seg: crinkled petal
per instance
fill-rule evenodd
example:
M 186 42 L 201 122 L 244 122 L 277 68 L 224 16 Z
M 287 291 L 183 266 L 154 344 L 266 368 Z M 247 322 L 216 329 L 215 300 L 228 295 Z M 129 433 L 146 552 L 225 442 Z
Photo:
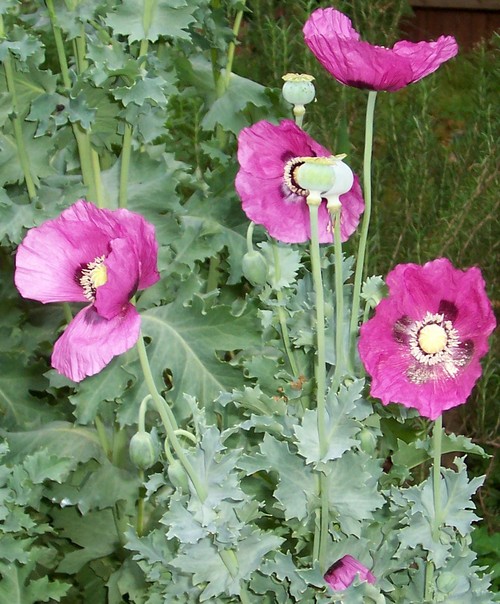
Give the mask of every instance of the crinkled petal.
M 99 372 L 116 356 L 125 352 L 134 346 L 139 336 L 140 328 L 140 316 L 133 305 L 129 304 L 123 312 L 110 320 L 100 317 L 93 306 L 85 307 L 76 315 L 60 338 L 55 342 L 52 358 L 52 366 L 60 373 L 76 382 Z
M 85 301 L 82 288 L 78 280 L 82 267 L 96 258 L 107 253 L 108 237 L 88 223 L 65 219 L 64 212 L 57 219 L 47 221 L 38 227 L 30 229 L 19 246 L 16 255 L 15 284 L 22 296 L 45 303 L 65 301 Z
M 142 216 L 126 209 L 111 210 L 98 208 L 91 203 L 80 200 L 63 212 L 62 216 L 76 220 L 93 224 L 96 230 L 105 233 L 109 240 L 117 238 L 127 238 L 133 242 L 139 259 L 140 267 L 140 277 L 137 289 L 144 289 L 159 281 L 159 274 L 157 268 L 158 244 L 156 239 L 154 226 L 146 221 Z
M 423 265 L 409 264 L 398 265 L 387 277 L 390 296 L 380 302 L 373 317 L 361 327 L 359 346 L 360 357 L 371 379 L 371 394 L 386 404 L 393 402 L 417 409 L 421 415 L 434 420 L 445 410 L 465 403 L 481 373 L 480 359 L 488 351 L 488 338 L 496 324 L 494 313 L 485 291 L 484 281 L 478 268 L 474 268 L 463 271 L 454 268 L 448 259 L 441 258 Z M 415 369 L 420 370 L 422 366 L 411 353 L 407 339 L 396 336 L 395 325 L 403 319 L 411 323 L 421 321 L 427 313 L 438 314 L 443 312 L 455 331 L 461 346 L 465 346 L 468 352 L 464 363 L 453 364 L 455 371 L 451 375 L 444 363 L 435 365 L 421 372 L 425 379 L 414 380 Z
M 132 241 L 125 239 L 115 239 L 110 242 L 110 252 L 105 260 L 107 275 L 107 282 L 96 289 L 94 306 L 100 316 L 107 319 L 111 319 L 121 313 L 137 290 L 139 282 L 139 259 Z
M 329 157 L 332 153 L 320 145 L 291 120 L 284 120 L 277 126 L 265 121 L 259 122 L 248 128 L 243 129 L 238 139 L 238 159 L 241 167 L 236 178 L 235 185 L 242 202 L 242 207 L 249 219 L 264 226 L 272 237 L 286 243 L 302 243 L 310 240 L 310 226 L 309 211 L 305 197 L 292 192 L 286 185 L 284 179 L 285 164 L 291 159 L 297 157 Z M 349 237 L 358 225 L 360 215 L 364 208 L 364 204 L 358 178 L 356 177 L 351 190 L 340 197 L 343 207 L 341 222 L 341 232 L 343 242 Z M 319 208 L 318 217 L 319 239 L 320 243 L 329 243 L 333 241 L 331 221 L 325 202 Z
M 357 574 L 361 581 L 366 581 L 372 584 L 376 584 L 376 579 L 372 573 L 362 564 L 355 558 L 349 555 L 344 556 L 329 568 L 324 577 L 325 581 L 336 591 L 342 591 L 348 588 L 353 582 Z
M 424 77 L 434 71 L 443 63 L 457 54 L 458 50 L 454 37 L 442 36 L 437 41 L 413 43 L 404 41 L 398 42 L 392 49 L 378 46 L 360 40 L 359 35 L 352 26 L 351 20 L 344 14 L 332 8 L 314 10 L 303 28 L 305 41 L 321 64 L 340 82 L 345 85 L 373 90 L 396 91 Z

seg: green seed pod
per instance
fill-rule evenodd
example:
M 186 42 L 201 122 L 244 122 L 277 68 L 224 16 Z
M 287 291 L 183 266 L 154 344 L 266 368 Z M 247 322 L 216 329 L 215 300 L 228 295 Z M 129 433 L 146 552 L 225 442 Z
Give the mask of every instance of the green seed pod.
M 143 470 L 147 469 L 153 465 L 158 459 L 159 448 L 158 443 L 150 433 L 138 431 L 131 439 L 129 445 L 129 456 L 134 465 Z
M 172 463 L 169 464 L 167 471 L 169 479 L 173 486 L 177 488 L 186 493 L 190 492 L 189 491 L 189 484 L 188 479 L 186 473 L 179 460 L 175 459 Z
M 309 191 L 314 191 L 323 193 L 328 191 L 333 187 L 335 180 L 335 171 L 333 165 L 336 160 L 332 157 L 305 157 L 303 163 L 294 170 L 294 177 L 298 185 L 303 189 Z
M 255 249 L 244 254 L 242 261 L 242 266 L 243 274 L 248 281 L 253 285 L 264 285 L 266 282 L 268 274 L 268 265 L 263 255 Z
M 315 88 L 313 82 L 314 78 L 307 74 L 299 74 L 289 73 L 282 78 L 285 82 L 282 88 L 282 93 L 285 100 L 294 105 L 306 105 L 315 99 Z

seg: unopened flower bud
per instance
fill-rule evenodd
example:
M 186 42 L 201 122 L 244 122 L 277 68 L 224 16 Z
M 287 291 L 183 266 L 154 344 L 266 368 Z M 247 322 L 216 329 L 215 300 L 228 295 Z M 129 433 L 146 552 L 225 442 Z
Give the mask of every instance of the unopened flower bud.
M 374 453 L 376 446 L 376 438 L 372 431 L 367 428 L 363 428 L 358 435 L 360 443 L 361 449 L 366 453 L 370 455 Z
M 282 78 L 285 82 L 282 88 L 282 93 L 285 100 L 294 105 L 306 105 L 315 99 L 315 88 L 313 83 L 314 77 L 307 74 L 286 73 Z
M 268 265 L 263 255 L 255 249 L 244 254 L 242 261 L 242 269 L 244 277 L 253 285 L 264 285 L 266 282 L 268 274 Z
M 185 471 L 180 461 L 176 459 L 171 463 L 169 465 L 167 471 L 169 479 L 173 486 L 187 493 L 189 492 L 189 484 L 187 476 Z
M 158 459 L 159 448 L 158 443 L 153 437 L 152 435 L 144 431 L 138 431 L 131 439 L 129 445 L 129 456 L 134 465 L 140 469 L 144 470 L 152 466 Z

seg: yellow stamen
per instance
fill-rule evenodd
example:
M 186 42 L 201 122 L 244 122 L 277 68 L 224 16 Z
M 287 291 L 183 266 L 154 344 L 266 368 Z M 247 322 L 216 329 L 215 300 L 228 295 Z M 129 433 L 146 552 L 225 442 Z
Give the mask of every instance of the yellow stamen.
M 448 335 L 445 329 L 440 325 L 433 323 L 426 325 L 420 330 L 418 337 L 418 343 L 422 351 L 428 354 L 435 354 L 445 349 L 448 341 Z
M 105 256 L 97 257 L 93 262 L 88 263 L 86 268 L 81 271 L 80 283 L 84 291 L 84 294 L 87 299 L 92 302 L 95 300 L 95 293 L 97 288 L 103 285 L 107 282 L 107 268 L 105 264 L 104 265 Z

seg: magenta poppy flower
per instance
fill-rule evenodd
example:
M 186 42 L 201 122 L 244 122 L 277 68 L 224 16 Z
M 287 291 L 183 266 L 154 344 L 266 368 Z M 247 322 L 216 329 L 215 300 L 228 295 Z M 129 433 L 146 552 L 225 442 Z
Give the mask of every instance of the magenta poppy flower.
M 372 378 L 371 395 L 382 400 L 383 405 L 394 402 L 418 409 L 421 416 L 434 420 L 445 410 L 464 403 L 481 373 L 480 358 L 488 351 L 488 337 L 495 328 L 496 323 L 493 311 L 485 291 L 485 285 L 479 268 L 473 268 L 463 271 L 454 268 L 448 259 L 441 258 L 422 265 L 400 264 L 386 277 L 390 295 L 378 304 L 374 316 L 361 327 L 359 350 L 362 361 L 368 373 Z
M 235 185 L 242 202 L 243 209 L 250 220 L 265 227 L 271 236 L 285 243 L 301 243 L 310 240 L 310 220 L 306 197 L 309 192 L 301 188 L 294 179 L 294 171 L 302 164 L 305 157 L 331 157 L 331 153 L 314 140 L 291 120 L 283 120 L 278 126 L 265 121 L 261 121 L 241 131 L 238 140 L 238 159 L 240 166 Z M 339 197 L 342 204 L 341 217 L 341 238 L 344 242 L 355 231 L 364 208 L 364 203 L 358 177 L 354 175 L 354 183 L 350 191 Z M 319 240 L 322 244 L 333 242 L 331 219 L 325 203 L 320 204 L 318 216 Z
M 349 555 L 346 555 L 336 562 L 329 568 L 324 576 L 325 581 L 336 591 L 342 591 L 348 588 L 353 582 L 357 574 L 361 580 L 375 585 L 376 579 L 372 573 L 362 564 L 355 558 Z
M 458 51 L 456 40 L 451 36 L 440 36 L 437 41 L 412 43 L 408 41 L 398 41 L 392 49 L 378 46 L 360 40 L 359 34 L 352 26 L 351 20 L 341 12 L 332 8 L 314 10 L 305 24 L 303 31 L 306 43 L 319 61 L 338 81 L 347 86 L 379 91 L 396 91 L 432 73 L 443 63 L 456 55 Z
M 139 338 L 140 316 L 130 301 L 136 291 L 149 287 L 158 281 L 157 260 L 158 247 L 153 226 L 139 215 L 124 209 L 114 210 L 99 209 L 89 202 L 80 199 L 58 217 L 30 230 L 18 248 L 16 258 L 15 284 L 23 297 L 44 302 L 88 302 L 89 304 L 76 315 L 55 344 L 52 356 L 52 367 L 75 382 L 101 371 L 114 357 L 130 349 Z

